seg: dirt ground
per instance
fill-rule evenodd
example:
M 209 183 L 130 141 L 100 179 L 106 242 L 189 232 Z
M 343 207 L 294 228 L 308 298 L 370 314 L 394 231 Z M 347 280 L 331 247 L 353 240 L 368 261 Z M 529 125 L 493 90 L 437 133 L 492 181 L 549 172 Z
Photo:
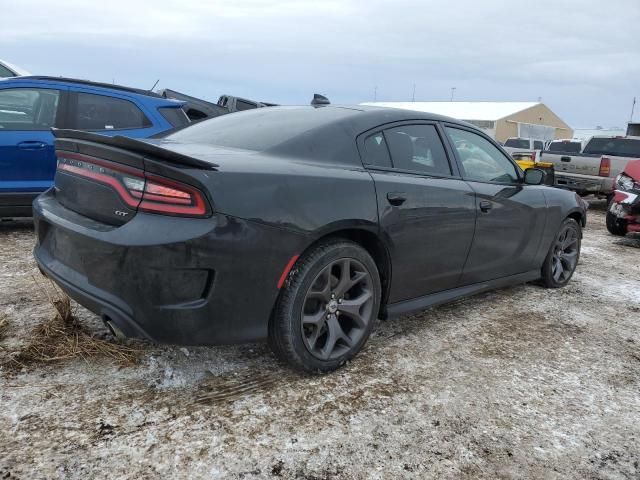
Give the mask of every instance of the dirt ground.
M 305 478 L 309 479 L 472 478 L 513 478 L 640 479 L 640 236 L 619 238 L 609 235 L 604 226 L 604 204 L 596 201 L 590 213 L 579 268 L 568 288 L 550 291 L 534 285 L 505 289 L 388 322 L 380 322 L 372 339 L 353 363 L 331 375 L 316 377 L 301 376 L 278 364 L 263 344 L 210 348 L 165 347 L 145 344 L 138 364 L 125 367 L 106 357 L 93 357 L 0 371 L 0 478 L 46 479 L 131 478 Z M 34 233 L 27 221 L 0 223 L 0 318 L 4 313 L 7 327 L 0 331 L 0 364 L 25 348 L 32 328 L 54 315 L 32 257 Z M 99 318 L 78 306 L 75 313 L 86 330 L 108 338 Z

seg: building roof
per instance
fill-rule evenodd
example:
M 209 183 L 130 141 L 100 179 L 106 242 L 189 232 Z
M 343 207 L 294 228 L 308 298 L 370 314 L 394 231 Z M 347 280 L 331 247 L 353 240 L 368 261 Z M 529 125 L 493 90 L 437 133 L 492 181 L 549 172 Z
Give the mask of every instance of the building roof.
M 426 112 L 447 116 L 461 120 L 476 120 L 495 121 L 501 119 L 530 108 L 540 104 L 537 102 L 367 102 L 362 105 L 396 108 Z

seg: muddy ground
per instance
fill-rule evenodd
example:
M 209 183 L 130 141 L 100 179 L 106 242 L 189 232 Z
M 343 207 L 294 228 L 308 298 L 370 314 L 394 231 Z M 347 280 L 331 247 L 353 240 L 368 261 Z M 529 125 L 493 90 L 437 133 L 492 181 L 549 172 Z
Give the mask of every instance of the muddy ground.
M 594 202 L 583 243 L 583 252 L 578 270 L 569 287 L 552 291 L 529 285 L 501 290 L 390 322 L 378 322 L 376 333 L 358 358 L 339 372 L 322 377 L 301 376 L 276 363 L 264 344 L 199 349 L 143 345 L 139 363 L 129 367 L 101 357 L 34 365 L 21 370 L 5 366 L 0 373 L 0 478 L 137 478 L 363 478 L 567 478 L 640 479 L 640 236 L 619 239 L 605 232 L 603 202 Z M 31 255 L 35 235 L 28 222 L 0 223 L 0 313 L 9 321 L 0 344 L 0 364 L 25 348 L 32 328 L 53 315 Z M 85 328 L 107 338 L 99 318 L 77 306 L 76 314 Z

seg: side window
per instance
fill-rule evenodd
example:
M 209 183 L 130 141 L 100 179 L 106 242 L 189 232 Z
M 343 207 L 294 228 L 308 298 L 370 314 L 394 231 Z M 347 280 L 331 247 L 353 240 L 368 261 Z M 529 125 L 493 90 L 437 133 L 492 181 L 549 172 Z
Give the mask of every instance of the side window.
M 236 108 L 239 112 L 240 111 L 258 108 L 256 104 L 237 99 L 236 102 Z
M 543 150 L 544 148 L 543 142 L 538 140 L 535 140 L 534 143 L 534 149 L 537 150 Z
M 151 123 L 139 108 L 132 102 L 117 98 L 102 95 L 90 94 L 80 92 L 76 94 L 77 99 L 74 122 L 76 129 L 85 130 L 135 129 L 150 127 Z
M 0 78 L 11 77 L 15 76 L 13 72 L 1 64 L 0 65 Z
M 364 164 L 373 165 L 383 167 L 390 167 L 392 166 L 385 138 L 382 132 L 378 132 L 366 138 L 364 142 Z
M 516 167 L 502 152 L 489 141 L 477 134 L 464 130 L 448 127 L 446 129 L 449 136 L 456 149 L 464 170 L 463 174 L 468 179 L 487 182 L 513 183 L 518 181 L 518 176 Z
M 157 109 L 165 119 L 175 128 L 184 127 L 182 126 L 189 125 L 190 121 L 187 115 L 181 107 L 161 107 Z
M 19 88 L 0 90 L 0 130 L 47 130 L 54 126 L 60 97 L 60 91 L 51 89 Z
M 431 175 L 451 175 L 451 169 L 441 140 L 434 125 L 406 125 L 385 130 L 385 138 L 388 143 L 394 168 L 419 172 Z

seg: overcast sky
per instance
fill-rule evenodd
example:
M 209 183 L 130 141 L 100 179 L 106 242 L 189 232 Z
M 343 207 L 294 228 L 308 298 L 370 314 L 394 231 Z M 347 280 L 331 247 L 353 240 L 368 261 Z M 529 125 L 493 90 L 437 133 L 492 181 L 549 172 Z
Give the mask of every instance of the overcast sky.
M 149 88 L 160 78 L 158 88 L 167 87 L 214 101 L 222 92 L 277 103 L 308 103 L 313 92 L 325 93 L 333 103 L 356 103 L 373 100 L 376 88 L 378 101 L 411 101 L 414 83 L 416 100 L 449 101 L 452 87 L 456 87 L 455 100 L 537 101 L 538 97 L 573 127 L 622 126 L 628 120 L 634 95 L 640 97 L 640 0 L 578 1 L 546 0 L 529 1 L 459 0 L 332 1 L 240 0 L 216 1 L 132 0 L 86 1 L 0 0 L 3 23 L 0 29 L 0 57 L 38 74 L 61 75 Z M 635 118 L 640 121 L 640 106 Z

